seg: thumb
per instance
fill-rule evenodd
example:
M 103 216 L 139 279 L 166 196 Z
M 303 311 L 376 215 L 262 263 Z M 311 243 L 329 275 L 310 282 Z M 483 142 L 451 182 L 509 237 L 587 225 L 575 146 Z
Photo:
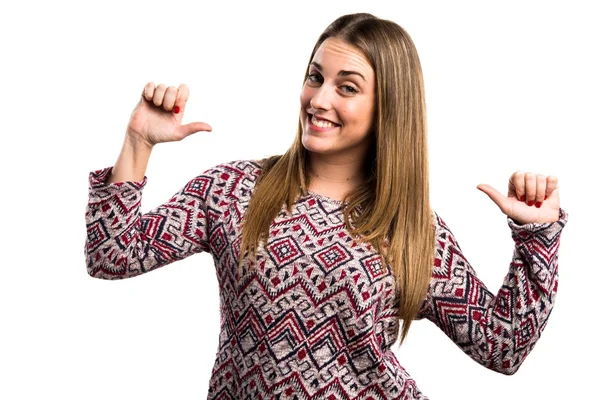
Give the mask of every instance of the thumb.
M 179 135 L 183 138 L 200 131 L 212 131 L 212 127 L 204 122 L 195 122 L 182 125 L 177 128 Z
M 494 188 L 492 186 L 485 184 L 481 184 L 477 186 L 478 189 L 488 195 L 491 200 L 500 208 L 502 212 L 506 214 L 508 210 L 509 206 L 507 203 L 507 198 Z

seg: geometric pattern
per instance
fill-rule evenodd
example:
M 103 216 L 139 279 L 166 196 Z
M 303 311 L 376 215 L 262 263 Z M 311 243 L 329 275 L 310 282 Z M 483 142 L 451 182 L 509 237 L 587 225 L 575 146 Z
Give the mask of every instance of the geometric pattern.
M 475 272 L 463 255 L 456 240 L 443 220 L 436 214 L 436 234 L 437 242 L 433 274 L 427 297 L 418 318 L 428 318 L 442 329 L 467 355 L 486 367 L 505 374 L 514 374 L 535 345 L 546 324 L 553 306 L 558 283 L 557 262 L 560 233 L 568 219 L 566 213 L 561 209 L 559 221 L 554 223 L 518 225 L 509 218 L 508 220 L 515 246 L 512 262 L 501 287 L 496 295 L 492 294 L 477 277 Z
M 241 161 L 220 164 L 190 181 L 167 202 L 142 215 L 140 209 L 143 188 L 147 181 L 106 184 L 111 168 L 90 172 L 89 200 L 86 211 L 87 236 L 85 251 L 88 274 L 101 279 L 119 279 L 133 277 L 200 252 L 209 252 L 214 260 L 220 291 L 221 329 L 219 344 L 209 385 L 208 399 L 350 399 L 355 400 L 426 399 L 390 348 L 398 338 L 398 303 L 392 272 L 370 245 L 355 241 L 344 226 L 342 202 L 311 193 L 298 198 L 289 216 L 284 209 L 272 223 L 268 240 L 259 247 L 255 265 L 245 265 L 242 278 L 236 277 L 242 221 L 261 168 L 261 161 Z M 429 319 L 467 354 L 482 365 L 505 374 L 514 373 L 534 346 L 546 323 L 553 306 L 557 285 L 557 256 L 560 232 L 568 219 L 561 209 L 561 220 L 552 224 L 532 224 L 520 226 L 509 220 L 516 249 L 503 285 L 496 295 L 490 293 L 476 275 L 444 221 L 435 214 L 436 234 L 435 260 L 429 290 L 417 319 Z
M 328 246 L 312 254 L 312 259 L 316 265 L 320 267 L 324 274 L 327 275 L 333 272 L 337 269 L 343 266 L 352 260 L 352 254 L 346 249 L 342 243 L 335 242 Z

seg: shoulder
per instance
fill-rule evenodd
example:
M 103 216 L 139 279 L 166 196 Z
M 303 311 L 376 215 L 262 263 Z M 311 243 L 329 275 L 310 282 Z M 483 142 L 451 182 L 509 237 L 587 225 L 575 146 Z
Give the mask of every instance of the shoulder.
M 207 169 L 190 181 L 189 185 L 201 188 L 208 194 L 215 198 L 221 198 L 238 199 L 249 196 L 253 189 L 261 173 L 265 159 L 245 159 L 228 161 L 218 164 Z
M 449 228 L 445 221 L 437 212 L 433 211 L 432 212 L 432 218 L 436 236 L 443 235 L 446 233 L 451 233 Z
M 218 177 L 228 180 L 232 174 L 233 175 L 248 177 L 256 175 L 260 175 L 264 159 L 246 159 L 242 160 L 237 160 L 227 161 L 216 165 L 204 171 L 202 175 L 214 177 Z M 220 175 L 227 174 L 223 177 Z
M 450 247 L 461 249 L 455 237 L 450 228 L 444 219 L 436 212 L 432 210 L 433 221 L 435 232 L 435 243 L 436 249 L 440 248 L 445 250 Z

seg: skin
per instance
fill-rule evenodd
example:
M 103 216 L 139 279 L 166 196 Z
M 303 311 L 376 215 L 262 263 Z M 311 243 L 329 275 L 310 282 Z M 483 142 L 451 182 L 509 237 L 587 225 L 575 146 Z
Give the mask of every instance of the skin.
M 309 67 L 309 75 L 303 87 L 300 97 L 301 108 L 300 117 L 302 129 L 302 143 L 310 154 L 311 190 L 328 192 L 329 196 L 342 197 L 344 191 L 350 189 L 364 179 L 360 172 L 373 136 L 371 130 L 373 123 L 375 104 L 375 73 L 367 60 L 357 48 L 338 39 L 328 38 L 317 50 Z M 314 126 L 312 118 L 329 121 L 334 124 L 324 127 Z
M 315 54 L 309 71 L 310 75 L 303 88 L 300 98 L 301 105 L 302 143 L 310 151 L 311 190 L 329 197 L 342 199 L 345 193 L 360 183 L 364 178 L 360 173 L 368 149 L 375 105 L 375 73 L 359 50 L 337 39 L 329 38 L 321 45 Z M 149 83 L 145 86 L 139 102 L 133 111 L 127 128 L 122 150 L 114 166 L 108 182 L 141 181 L 145 175 L 147 164 L 154 145 L 164 142 L 179 141 L 192 134 L 201 131 L 212 131 L 211 126 L 203 122 L 182 123 L 190 90 L 183 84 L 178 87 Z M 481 184 L 476 187 L 488 195 L 504 214 L 521 224 L 554 222 L 559 219 L 560 205 L 557 177 L 518 171 L 509 177 L 508 194 L 504 195 L 490 185 Z M 319 128 L 310 123 L 312 115 L 333 122 L 333 127 Z M 339 71 L 352 71 L 358 73 L 341 75 Z M 175 106 L 179 107 L 179 113 L 174 112 Z
M 211 125 L 201 122 L 182 124 L 185 108 L 189 95 L 189 88 L 183 84 L 176 88 L 171 86 L 167 87 L 162 84 L 156 86 L 152 83 L 147 83 L 142 93 L 140 100 L 132 112 L 121 151 L 107 181 L 109 183 L 130 181 L 139 182 L 143 180 L 153 147 L 160 142 L 179 141 L 190 135 L 199 131 L 212 131 Z M 175 106 L 179 107 L 180 113 L 172 112 Z
M 504 214 L 510 217 L 520 224 L 535 223 L 543 223 L 554 222 L 559 219 L 560 209 L 560 205 L 558 185 L 558 179 L 554 176 L 547 176 L 530 172 L 517 171 L 510 176 L 508 187 L 508 195 L 504 196 L 497 190 L 491 186 L 486 184 L 481 184 L 476 187 L 488 195 L 493 202 L 497 205 Z

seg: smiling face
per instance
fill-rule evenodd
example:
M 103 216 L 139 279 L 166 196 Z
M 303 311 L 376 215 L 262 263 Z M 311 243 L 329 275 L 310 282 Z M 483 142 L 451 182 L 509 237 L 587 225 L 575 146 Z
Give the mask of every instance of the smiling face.
M 309 67 L 308 76 L 301 93 L 301 110 L 302 144 L 310 152 L 325 156 L 341 156 L 344 160 L 351 159 L 364 158 L 368 150 L 375 106 L 375 75 L 373 69 L 359 49 L 336 38 L 327 38 L 316 51 Z

